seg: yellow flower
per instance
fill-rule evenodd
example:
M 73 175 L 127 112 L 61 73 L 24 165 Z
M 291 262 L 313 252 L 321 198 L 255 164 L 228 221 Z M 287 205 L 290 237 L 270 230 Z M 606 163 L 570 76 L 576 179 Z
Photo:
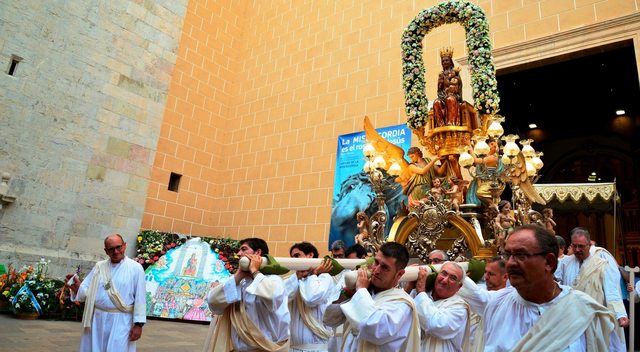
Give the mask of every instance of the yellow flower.
M 137 238 L 138 242 L 141 242 L 143 238 L 142 236 L 138 236 Z

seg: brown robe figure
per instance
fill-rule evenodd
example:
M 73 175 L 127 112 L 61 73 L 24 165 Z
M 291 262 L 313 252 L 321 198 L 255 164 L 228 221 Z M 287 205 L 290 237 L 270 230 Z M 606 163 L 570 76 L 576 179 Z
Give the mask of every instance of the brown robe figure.
M 461 123 L 461 112 L 460 108 L 462 101 L 462 81 L 459 74 L 459 68 L 455 68 L 452 60 L 453 52 L 453 48 L 445 48 L 440 51 L 441 62 L 443 71 L 439 73 L 437 88 L 437 97 L 434 102 L 433 109 L 436 127 L 451 125 L 455 125 L 459 126 Z

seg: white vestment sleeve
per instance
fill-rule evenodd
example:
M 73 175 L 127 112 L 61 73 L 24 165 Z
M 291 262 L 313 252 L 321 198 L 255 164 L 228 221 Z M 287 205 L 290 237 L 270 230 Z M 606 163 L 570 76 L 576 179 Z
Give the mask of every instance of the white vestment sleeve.
M 615 311 L 616 319 L 623 317 L 627 317 L 626 311 L 622 302 L 622 298 L 620 290 L 620 284 L 621 276 L 614 258 L 609 255 L 605 252 L 601 252 L 600 257 L 606 260 L 608 264 L 605 273 L 604 291 L 607 304 L 612 304 L 616 308 Z
M 259 272 L 246 289 L 246 292 L 253 295 L 267 307 L 274 311 L 277 310 L 282 303 L 280 299 L 286 299 L 287 295 L 285 291 L 283 279 L 276 275 L 265 275 Z
M 212 288 L 208 293 L 206 297 L 210 310 L 217 315 L 222 315 L 226 307 L 231 304 L 241 300 L 241 287 L 235 283 L 235 277 L 232 275 L 226 279 L 223 283 Z
M 469 277 L 465 277 L 463 285 L 460 289 L 457 294 L 465 300 L 469 305 L 472 312 L 480 316 L 484 316 L 484 312 L 487 305 L 491 300 L 491 294 L 486 290 L 480 289 Z
M 327 307 L 323 316 L 323 323 L 327 326 L 335 328 L 345 322 L 346 318 L 339 304 L 331 304 L 327 306 Z
M 133 262 L 135 267 L 135 282 L 134 293 L 135 297 L 134 306 L 134 311 L 133 322 L 137 322 L 146 323 L 146 289 L 145 274 L 142 266 L 135 262 Z
M 84 302 L 86 298 L 86 294 L 90 284 L 93 279 L 93 277 L 96 273 L 96 267 L 94 266 L 92 270 L 90 272 L 85 278 L 82 282 L 79 289 L 77 293 L 75 293 L 71 291 L 70 299 L 73 301 L 80 302 Z
M 333 292 L 334 282 L 333 278 L 328 273 L 324 273 L 318 276 L 314 275 L 309 276 L 299 284 L 299 290 L 302 298 L 305 304 L 311 307 L 317 307 L 323 304 L 326 304 Z
M 408 336 L 412 312 L 410 307 L 404 302 L 393 302 L 380 305 L 376 305 L 368 290 L 364 288 L 360 288 L 356 292 L 351 300 L 341 305 L 342 310 L 351 324 L 359 330 L 359 338 L 373 343 L 377 345 L 381 345 L 389 343 L 396 340 L 404 339 Z
M 443 340 L 448 340 L 453 339 L 463 333 L 466 327 L 467 315 L 467 310 L 460 302 L 460 307 L 438 308 L 435 304 L 431 297 L 424 292 L 420 292 L 415 298 L 416 306 L 419 319 L 422 330 L 431 335 Z
M 290 302 L 294 300 L 298 291 L 299 283 L 299 281 L 296 274 L 294 274 L 285 279 L 284 281 L 285 289 L 287 293 L 288 297 L 288 301 Z

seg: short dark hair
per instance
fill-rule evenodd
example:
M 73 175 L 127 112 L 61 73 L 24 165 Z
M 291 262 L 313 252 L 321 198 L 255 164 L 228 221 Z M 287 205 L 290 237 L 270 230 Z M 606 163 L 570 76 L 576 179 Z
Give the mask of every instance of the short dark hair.
M 345 255 L 345 257 L 347 257 L 352 253 L 356 253 L 357 258 L 363 258 L 367 256 L 367 252 L 365 248 L 362 245 L 358 244 L 354 244 L 346 250 Z
M 551 234 L 548 230 L 538 225 L 534 224 L 527 224 L 518 227 L 514 229 L 511 235 L 516 232 L 523 230 L 532 230 L 538 244 L 540 248 L 540 253 L 545 255 L 551 253 L 556 257 L 555 265 L 552 269 L 552 272 L 556 270 L 558 262 L 557 257 L 559 250 L 558 242 L 555 236 Z
M 308 242 L 304 241 L 304 242 L 297 243 L 293 245 L 290 249 L 290 256 L 293 250 L 293 249 L 297 249 L 301 251 L 306 255 L 306 254 L 313 253 L 313 258 L 318 258 L 319 254 L 317 248 L 312 244 Z
M 566 246 L 566 242 L 562 236 L 556 235 L 556 239 L 559 248 L 565 248 Z
M 393 242 L 385 242 L 380 246 L 379 250 L 383 255 L 387 257 L 391 257 L 396 259 L 396 270 L 400 270 L 405 268 L 409 260 L 409 255 L 408 251 L 405 246 L 399 243 Z
M 486 260 L 487 264 L 492 263 L 497 263 L 502 274 L 506 272 L 506 267 L 505 262 L 501 256 L 495 256 L 488 259 Z
M 259 238 L 251 237 L 253 238 L 247 238 L 240 241 L 239 246 L 242 246 L 243 244 L 247 244 L 252 250 L 257 251 L 258 249 L 261 250 L 261 255 L 265 255 L 269 254 L 269 249 L 267 244 L 263 239 Z
M 343 249 L 341 250 L 346 250 L 346 246 L 343 240 L 337 240 L 333 242 L 332 242 L 330 246 L 330 250 L 333 251 Z
M 590 242 L 591 239 L 589 231 L 586 228 L 582 227 L 577 227 L 573 229 L 572 229 L 570 233 L 570 238 L 572 238 L 575 236 L 582 236 L 586 238 L 587 242 Z

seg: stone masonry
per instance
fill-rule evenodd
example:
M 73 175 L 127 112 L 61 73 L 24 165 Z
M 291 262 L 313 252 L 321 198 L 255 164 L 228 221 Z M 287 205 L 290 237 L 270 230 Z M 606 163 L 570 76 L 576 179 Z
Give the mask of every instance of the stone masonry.
M 18 198 L 14 203 L 0 210 L 0 263 L 12 263 L 18 266 L 35 263 L 41 256 L 51 260 L 52 275 L 61 275 L 76 265 L 83 265 L 85 273 L 96 260 L 104 258 L 102 239 L 111 232 L 120 232 L 129 243 L 128 254 L 132 257 L 144 207 L 150 170 L 154 157 L 170 80 L 175 62 L 188 0 L 88 1 L 18 1 L 0 0 L 0 157 L 0 172 L 11 173 L 10 193 Z M 12 61 L 17 63 L 12 76 L 8 74 Z

